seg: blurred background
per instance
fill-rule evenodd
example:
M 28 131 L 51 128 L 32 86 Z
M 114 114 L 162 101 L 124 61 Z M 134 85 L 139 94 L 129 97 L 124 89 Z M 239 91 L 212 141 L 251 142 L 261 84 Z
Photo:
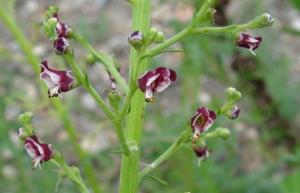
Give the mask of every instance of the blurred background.
M 162 93 L 157 93 L 155 102 L 146 105 L 145 121 L 142 144 L 141 162 L 149 164 L 166 150 L 179 136 L 198 107 L 205 106 L 214 110 L 225 102 L 225 88 L 233 87 L 242 92 L 242 100 L 238 102 L 241 112 L 239 118 L 233 121 L 223 116 L 218 117 L 211 130 L 220 126 L 230 128 L 231 136 L 226 140 L 217 139 L 207 140 L 207 148 L 213 151 L 208 159 L 198 167 L 198 160 L 191 148 L 191 144 L 187 144 L 150 174 L 168 182 L 167 186 L 158 183 L 149 178 L 143 179 L 140 184 L 140 193 L 162 192 L 166 193 L 183 192 L 201 192 L 218 193 L 245 192 L 249 193 L 284 192 L 293 193 L 300 192 L 299 180 L 300 176 L 300 112 L 300 2 L 296 0 L 285 1 L 281 0 L 218 0 L 214 7 L 217 11 L 214 18 L 215 26 L 223 26 L 231 24 L 243 24 L 266 12 L 270 13 L 277 22 L 271 27 L 246 31 L 253 36 L 261 36 L 263 40 L 259 48 L 255 50 L 256 56 L 246 49 L 236 47 L 229 35 L 223 34 L 191 36 L 171 47 L 175 49 L 183 49 L 184 53 L 167 53 L 159 55 L 152 60 L 150 68 L 163 66 L 177 70 L 179 79 Z M 53 144 L 62 153 L 69 164 L 79 166 L 78 158 L 58 113 L 48 100 L 62 100 L 79 134 L 78 143 L 89 155 L 86 161 L 92 165 L 104 192 L 110 193 L 117 192 L 120 166 L 120 155 L 109 153 L 109 150 L 118 150 L 119 146 L 113 127 L 84 89 L 79 87 L 70 92 L 62 94 L 62 99 L 47 99 L 46 89 L 38 86 L 44 84 L 34 71 L 19 45 L 5 25 L 0 19 L 0 173 L 0 191 L 8 193 L 48 193 L 55 192 L 55 186 L 59 179 L 57 166 L 50 163 L 42 164 L 42 169 L 31 170 L 31 159 L 25 151 L 23 141 L 18 140 L 17 131 L 20 126 L 18 115 L 26 111 L 32 111 L 34 115 L 33 125 L 37 134 L 43 142 Z M 64 71 L 69 68 L 62 58 L 54 54 L 52 42 L 41 32 L 44 15 L 50 4 L 60 7 L 59 20 L 72 26 L 96 49 L 115 56 L 121 66 L 121 74 L 127 80 L 130 47 L 126 39 L 131 33 L 131 5 L 123 0 L 42 0 L 10 1 L 0 0 L 2 5 L 11 18 L 15 18 L 21 31 L 31 43 L 32 49 L 40 61 L 47 60 L 50 67 Z M 204 0 L 175 0 L 165 1 L 153 0 L 152 7 L 151 26 L 163 32 L 167 39 L 186 27 L 192 16 L 194 7 L 200 8 Z M 99 62 L 89 67 L 85 62 L 85 57 L 88 53 L 75 42 L 71 40 L 79 65 L 89 74 L 92 84 L 101 95 L 106 98 L 105 88 L 109 88 L 107 71 Z M 58 186 L 58 192 L 70 193 L 79 192 L 68 179 L 63 179 Z

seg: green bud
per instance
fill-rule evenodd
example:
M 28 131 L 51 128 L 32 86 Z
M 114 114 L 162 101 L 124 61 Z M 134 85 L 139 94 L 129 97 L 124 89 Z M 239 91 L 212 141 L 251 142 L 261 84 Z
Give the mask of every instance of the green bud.
M 91 54 L 90 54 L 86 56 L 85 61 L 90 65 L 94 65 L 96 61 L 95 57 Z
M 26 112 L 23 114 L 19 115 L 19 118 L 18 119 L 20 123 L 24 126 L 27 125 L 31 125 L 32 120 L 33 118 L 33 114 L 30 112 Z
M 267 13 L 266 13 L 262 14 L 263 15 L 257 17 L 253 20 L 250 22 L 248 23 L 255 26 L 259 28 L 268 26 L 272 26 L 273 24 L 276 20 L 277 19 L 273 19 L 271 15 Z
M 108 94 L 108 96 L 109 104 L 113 107 L 117 109 L 118 109 L 120 103 L 122 99 L 122 98 L 119 92 L 118 92 L 114 89 L 112 89 Z
M 59 177 L 63 179 L 67 178 L 68 176 L 68 175 L 64 170 L 60 170 L 59 173 Z
M 43 31 L 45 35 L 49 37 L 53 40 L 56 40 L 57 38 L 56 29 L 56 25 L 58 21 L 57 18 L 49 18 L 46 23 L 45 20 L 43 26 Z
M 157 32 L 156 36 L 153 40 L 153 43 L 163 43 L 165 40 L 165 35 L 160 31 L 158 32 Z
M 200 23 L 208 22 L 213 21 L 213 17 L 214 15 L 217 11 L 215 9 L 211 8 L 207 10 L 203 18 L 202 17 L 202 21 Z
M 49 18 L 54 14 L 58 12 L 59 8 L 55 6 L 49 6 L 49 8 L 46 12 L 46 18 Z
M 218 138 L 219 137 L 223 139 L 227 139 L 228 138 L 230 134 L 230 130 L 226 129 L 228 128 L 222 128 L 220 127 L 215 130 L 218 134 Z
M 234 88 L 232 87 L 228 87 L 230 88 L 226 89 L 226 93 L 227 99 L 229 104 L 231 105 L 235 103 L 239 100 L 240 100 L 242 96 L 241 93 Z

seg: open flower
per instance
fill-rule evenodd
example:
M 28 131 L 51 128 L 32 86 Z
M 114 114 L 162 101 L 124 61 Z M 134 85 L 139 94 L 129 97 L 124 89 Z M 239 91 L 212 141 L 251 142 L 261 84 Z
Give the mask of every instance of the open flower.
M 215 112 L 207 109 L 208 108 L 202 107 L 200 108 L 198 108 L 196 112 L 192 117 L 190 121 L 190 125 L 192 129 L 193 134 L 192 141 L 195 144 L 201 134 L 209 129 L 213 123 L 213 122 L 216 118 L 216 116 Z
M 153 96 L 155 92 L 161 92 L 169 86 L 171 82 L 172 82 L 176 81 L 177 75 L 175 71 L 171 69 L 168 69 L 163 67 L 159 67 L 152 71 L 147 71 L 142 74 L 138 79 L 138 86 L 141 90 L 141 91 L 145 93 L 145 101 L 147 102 L 151 102 L 155 101 Z
M 71 71 L 57 71 L 49 68 L 46 60 L 40 63 L 41 70 L 40 77 L 46 84 L 49 89 L 48 92 L 48 96 L 49 98 L 53 97 L 57 97 L 61 92 L 66 92 L 71 90 L 73 85 L 75 82 L 75 78 L 72 74 Z
M 45 144 L 41 143 L 36 135 L 31 135 L 30 137 L 25 139 L 25 148 L 27 152 L 33 160 L 32 161 L 33 164 L 32 169 L 35 169 L 37 165 L 38 165 L 51 159 L 54 153 L 54 150 L 51 144 Z
M 201 161 L 205 161 L 208 156 L 209 158 L 209 153 L 213 151 L 207 149 L 206 147 L 206 143 L 203 143 L 203 146 L 201 148 L 196 146 L 193 149 L 196 155 L 199 159 L 199 161 L 198 165 L 200 166 Z
M 69 37 L 69 33 L 73 30 L 67 25 L 69 24 L 66 24 L 59 22 L 58 14 L 56 13 L 52 15 L 51 18 L 56 18 L 58 22 L 57 21 L 56 28 L 56 33 L 59 38 L 62 37 L 67 38 Z
M 235 40 L 237 41 L 235 42 L 237 46 L 247 48 L 245 49 L 249 49 L 255 56 L 255 53 L 253 51 L 258 48 L 261 42 L 262 42 L 262 38 L 260 37 L 252 37 L 248 34 L 244 32 L 240 32 L 239 34 L 239 38 Z

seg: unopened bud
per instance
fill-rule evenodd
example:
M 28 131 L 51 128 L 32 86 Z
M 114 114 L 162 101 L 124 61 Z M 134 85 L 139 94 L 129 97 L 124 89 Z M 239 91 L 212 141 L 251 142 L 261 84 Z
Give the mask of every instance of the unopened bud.
M 117 108 L 118 108 L 120 103 L 122 99 L 122 98 L 119 92 L 118 92 L 114 89 L 113 89 L 108 93 L 108 97 L 109 103 L 112 107 Z
M 30 136 L 26 130 L 22 127 L 18 129 L 18 135 L 21 140 L 24 140 Z
M 94 65 L 96 61 L 95 57 L 91 54 L 90 54 L 86 56 L 85 60 L 88 64 L 89 65 Z
M 19 115 L 19 119 L 18 119 L 21 124 L 24 125 L 24 126 L 29 124 L 30 126 L 33 118 L 33 114 L 30 112 L 26 112 L 23 114 Z
M 233 106 L 229 108 L 228 109 L 224 114 L 226 116 L 230 119 L 235 119 L 239 116 L 240 110 L 237 106 Z
M 235 103 L 239 100 L 240 100 L 242 96 L 241 93 L 234 88 L 232 87 L 228 87 L 230 88 L 226 89 L 226 94 L 228 102 L 229 100 L 230 105 L 234 104 Z
M 143 35 L 141 31 L 136 31 L 132 33 L 128 38 L 128 42 L 134 49 L 139 50 L 141 49 L 144 43 L 144 39 Z
M 227 139 L 228 138 L 230 134 L 230 130 L 226 128 L 222 128 L 220 127 L 216 129 L 216 133 L 217 132 L 219 137 L 223 139 Z
M 201 22 L 200 23 L 208 22 L 213 21 L 214 14 L 217 12 L 215 9 L 211 8 L 207 10 Z
M 69 43 L 67 39 L 63 37 L 57 39 L 53 42 L 54 46 L 54 49 L 57 55 L 58 54 L 64 54 L 67 50 L 69 47 Z
M 250 24 L 257 25 L 259 27 L 264 27 L 273 25 L 273 24 L 276 20 L 273 18 L 272 17 L 270 14 L 266 13 L 262 14 L 261 16 L 259 16 L 252 21 L 251 20 Z
M 165 35 L 160 31 L 158 32 L 157 33 L 154 39 L 153 38 L 153 43 L 163 43 L 165 40 Z
M 64 170 L 60 170 L 59 173 L 59 177 L 63 179 L 67 178 L 68 176 L 68 175 Z

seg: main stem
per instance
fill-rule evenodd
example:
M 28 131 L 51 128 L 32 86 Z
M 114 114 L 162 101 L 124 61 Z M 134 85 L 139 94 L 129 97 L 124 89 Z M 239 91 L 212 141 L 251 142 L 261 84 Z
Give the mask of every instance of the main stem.
M 141 139 L 143 123 L 144 103 L 144 93 L 137 91 L 134 95 L 131 104 L 130 112 L 126 118 L 126 125 L 125 129 L 127 141 L 131 144 L 135 144 L 136 142 L 137 147 L 132 154 L 128 157 L 124 155 L 122 157 L 121 169 L 119 191 L 121 193 L 134 193 L 138 192 L 138 168 L 140 155 L 141 145 Z M 143 34 L 146 34 L 150 27 L 150 12 L 151 0 L 141 0 L 137 1 L 132 1 L 133 21 L 132 31 L 141 30 Z M 139 65 L 141 65 L 139 69 L 139 74 L 147 69 L 148 64 L 149 60 L 145 59 L 139 64 L 138 63 L 139 56 L 137 51 L 131 48 L 130 63 L 130 81 L 129 85 L 131 86 L 136 83 L 131 81 L 137 81 L 132 79 L 134 69 Z

